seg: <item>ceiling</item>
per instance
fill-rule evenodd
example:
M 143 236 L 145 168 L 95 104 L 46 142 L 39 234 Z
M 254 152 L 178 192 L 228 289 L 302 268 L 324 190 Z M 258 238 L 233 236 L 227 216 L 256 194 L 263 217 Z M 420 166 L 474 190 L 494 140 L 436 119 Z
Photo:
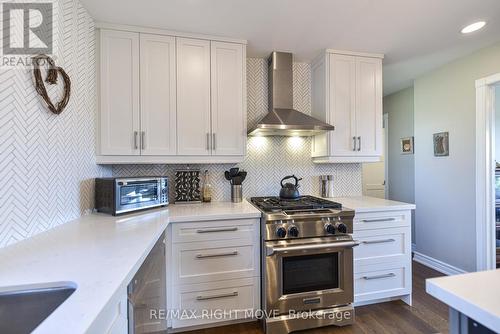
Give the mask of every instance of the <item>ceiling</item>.
M 294 52 L 295 61 L 311 61 L 322 49 L 329 48 L 380 53 L 385 54 L 384 65 L 384 95 L 389 94 L 412 85 L 413 79 L 441 65 L 500 40 L 500 0 L 494 0 L 140 0 L 80 0 L 97 21 L 134 25 L 240 38 L 248 40 L 247 56 L 252 57 L 266 57 L 274 50 Z M 483 30 L 467 35 L 460 34 L 461 27 L 480 19 L 489 22 Z

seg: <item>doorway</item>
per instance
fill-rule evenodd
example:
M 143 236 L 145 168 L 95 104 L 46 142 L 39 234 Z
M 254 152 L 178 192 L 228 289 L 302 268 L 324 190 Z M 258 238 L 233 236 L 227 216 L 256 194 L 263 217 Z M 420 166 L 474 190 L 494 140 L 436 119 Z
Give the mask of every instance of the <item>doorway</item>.
M 383 144 L 381 157 L 379 162 L 365 163 L 362 164 L 362 193 L 364 196 L 368 196 L 386 199 L 388 195 L 388 184 L 387 180 L 388 168 L 386 161 L 386 155 L 388 151 L 388 115 L 387 113 L 383 115 L 383 123 L 382 140 Z
M 500 106 L 500 101 L 496 97 L 497 93 L 500 98 L 500 73 L 476 81 L 476 267 L 477 271 L 495 269 L 497 266 L 497 253 L 500 254 L 497 248 L 498 241 L 497 237 L 496 212 L 496 194 L 495 189 L 496 179 L 495 175 L 496 167 L 496 160 L 500 160 L 500 157 L 496 156 L 496 135 L 500 136 L 500 133 L 496 131 L 496 115 L 497 105 Z M 500 132 L 500 126 L 498 128 Z

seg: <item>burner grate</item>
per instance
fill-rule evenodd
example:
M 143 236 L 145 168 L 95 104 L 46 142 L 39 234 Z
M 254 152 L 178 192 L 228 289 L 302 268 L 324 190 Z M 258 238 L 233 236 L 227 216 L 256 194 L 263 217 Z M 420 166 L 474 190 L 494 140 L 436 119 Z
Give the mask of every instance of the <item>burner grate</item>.
M 322 209 L 341 209 L 342 207 L 340 203 L 335 202 L 311 196 L 302 196 L 297 199 L 283 199 L 279 197 L 252 197 L 251 202 L 255 204 L 257 207 L 266 212 L 276 212 L 290 210 L 299 210 Z

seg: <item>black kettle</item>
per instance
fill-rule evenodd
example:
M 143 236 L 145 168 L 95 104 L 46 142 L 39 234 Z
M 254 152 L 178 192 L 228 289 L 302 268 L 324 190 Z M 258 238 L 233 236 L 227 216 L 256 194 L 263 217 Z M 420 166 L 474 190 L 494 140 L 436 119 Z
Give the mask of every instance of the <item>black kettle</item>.
M 281 183 L 280 198 L 287 199 L 296 199 L 300 197 L 299 191 L 298 190 L 299 186 L 298 182 L 303 179 L 302 178 L 298 178 L 294 175 L 288 175 L 290 176 L 285 176 L 281 181 Z M 292 183 L 285 183 L 283 182 L 288 179 L 294 179 L 294 184 Z

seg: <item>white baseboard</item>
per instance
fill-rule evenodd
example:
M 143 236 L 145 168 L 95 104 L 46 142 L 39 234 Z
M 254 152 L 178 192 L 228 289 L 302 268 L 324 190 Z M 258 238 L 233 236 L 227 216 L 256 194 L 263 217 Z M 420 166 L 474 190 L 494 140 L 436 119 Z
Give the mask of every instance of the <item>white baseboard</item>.
M 413 260 L 424 265 L 442 273 L 446 275 L 454 275 L 466 273 L 464 270 L 428 256 L 418 252 L 413 251 L 414 255 Z

